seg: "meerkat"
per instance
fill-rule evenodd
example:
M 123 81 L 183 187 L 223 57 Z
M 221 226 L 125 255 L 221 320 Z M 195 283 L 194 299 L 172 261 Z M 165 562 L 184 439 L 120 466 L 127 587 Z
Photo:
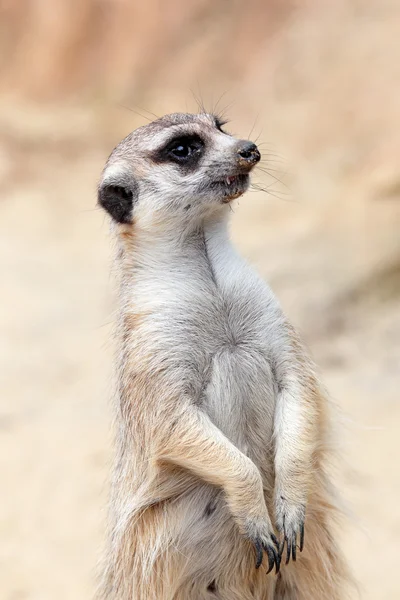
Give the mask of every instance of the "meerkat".
M 227 233 L 231 202 L 248 190 L 250 173 L 261 158 L 256 144 L 234 138 L 213 114 L 175 114 L 160 118 L 132 132 L 113 151 L 105 165 L 98 191 L 98 202 L 111 216 L 117 243 L 116 261 L 119 285 L 119 314 L 116 330 L 117 343 L 116 412 L 116 459 L 111 485 L 110 530 L 100 594 L 103 600 L 337 600 L 345 597 L 347 572 L 331 526 L 337 512 L 327 468 L 329 423 L 327 402 L 306 352 L 272 292 L 233 247 Z

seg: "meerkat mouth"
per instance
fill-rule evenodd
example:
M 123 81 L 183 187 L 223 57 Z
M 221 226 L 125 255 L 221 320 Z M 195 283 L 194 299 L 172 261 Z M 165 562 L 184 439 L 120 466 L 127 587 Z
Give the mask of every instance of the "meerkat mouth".
M 211 187 L 221 193 L 222 198 L 222 202 L 227 203 L 243 194 L 247 189 L 249 181 L 249 175 L 245 174 L 238 174 L 240 175 L 228 176 L 222 180 L 216 181 L 211 184 Z

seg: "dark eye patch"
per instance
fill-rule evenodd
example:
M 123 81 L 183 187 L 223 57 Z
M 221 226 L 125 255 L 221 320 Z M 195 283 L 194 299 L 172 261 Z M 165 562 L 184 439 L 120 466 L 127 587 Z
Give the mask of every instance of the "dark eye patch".
M 205 144 L 203 140 L 196 134 L 185 134 L 176 136 L 170 140 L 159 150 L 152 155 L 152 159 L 156 162 L 160 163 L 167 162 L 171 162 L 179 165 L 185 168 L 194 168 L 199 161 L 203 153 Z

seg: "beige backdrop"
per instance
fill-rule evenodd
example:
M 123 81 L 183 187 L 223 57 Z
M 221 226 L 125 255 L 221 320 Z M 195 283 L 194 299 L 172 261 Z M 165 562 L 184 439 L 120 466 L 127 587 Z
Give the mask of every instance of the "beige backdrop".
M 226 109 L 233 133 L 258 138 L 270 174 L 259 172 L 255 179 L 272 193 L 251 192 L 237 203 L 233 217 L 233 235 L 239 247 L 274 287 L 291 319 L 301 330 L 343 415 L 339 441 L 344 460 L 338 481 L 353 513 L 352 522 L 343 532 L 343 544 L 360 586 L 360 596 L 368 600 L 395 600 L 400 597 L 398 562 L 400 555 L 399 449 L 400 283 L 400 3 L 395 0 L 318 0 L 312 1 L 146 0 L 1 0 L 0 5 L 0 139 L 1 349 L 0 452 L 0 597 L 9 600 L 84 600 L 93 596 L 95 568 L 103 537 L 111 435 L 108 396 L 111 351 L 110 332 L 114 305 L 109 267 L 111 254 L 106 217 L 95 208 L 97 179 L 109 150 L 124 135 L 147 119 L 136 113 L 197 110 L 195 95 L 209 108 Z

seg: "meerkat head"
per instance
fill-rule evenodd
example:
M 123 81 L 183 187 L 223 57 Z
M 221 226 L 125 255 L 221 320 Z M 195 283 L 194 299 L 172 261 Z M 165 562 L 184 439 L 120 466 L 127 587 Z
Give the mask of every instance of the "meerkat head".
M 156 222 L 176 225 L 177 221 L 185 222 L 198 220 L 217 209 L 221 212 L 234 199 L 242 195 L 249 187 L 249 173 L 260 159 L 259 150 L 253 142 L 235 139 L 223 129 L 224 122 L 209 114 L 176 114 L 168 115 L 135 130 L 114 149 L 104 169 L 98 192 L 98 202 L 111 216 L 115 222 L 122 224 L 141 224 L 149 227 Z

